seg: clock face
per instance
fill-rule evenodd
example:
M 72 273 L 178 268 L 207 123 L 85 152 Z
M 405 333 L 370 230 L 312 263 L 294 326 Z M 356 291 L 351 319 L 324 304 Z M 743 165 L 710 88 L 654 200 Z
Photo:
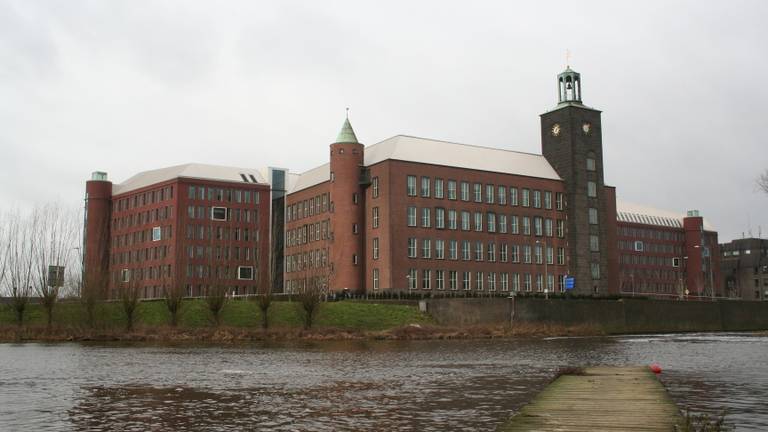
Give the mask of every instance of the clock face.
M 591 125 L 589 122 L 585 122 L 582 126 L 582 130 L 585 135 L 587 135 L 591 133 Z
M 561 131 L 561 127 L 559 124 L 555 123 L 552 127 L 551 130 L 551 134 L 554 136 L 559 136 Z

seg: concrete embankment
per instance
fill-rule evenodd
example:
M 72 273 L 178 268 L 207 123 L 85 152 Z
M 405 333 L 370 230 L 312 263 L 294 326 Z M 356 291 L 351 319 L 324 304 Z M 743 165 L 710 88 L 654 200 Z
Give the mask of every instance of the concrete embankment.
M 586 369 L 577 374 L 565 374 L 560 376 L 533 400 L 508 421 L 496 430 L 500 432 L 527 431 L 666 431 L 672 431 L 682 420 L 679 410 L 669 396 L 665 388 L 647 367 L 595 367 Z
M 682 301 L 635 299 L 626 298 L 617 300 L 597 299 L 546 299 L 517 297 L 519 298 L 481 298 L 433 299 L 425 301 L 427 310 L 437 324 L 451 326 L 485 325 L 519 323 L 565 326 L 590 326 L 603 332 L 612 334 L 711 331 L 749 331 L 768 330 L 768 302 L 740 301 Z

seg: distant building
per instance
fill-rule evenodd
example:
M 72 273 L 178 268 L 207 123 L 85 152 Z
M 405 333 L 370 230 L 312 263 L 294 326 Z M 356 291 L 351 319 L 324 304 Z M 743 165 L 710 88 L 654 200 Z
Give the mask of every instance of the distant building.
M 252 170 L 191 164 L 143 173 L 118 186 L 99 179 L 88 182 L 88 233 L 102 220 L 109 220 L 107 240 L 87 243 L 87 272 L 94 271 L 101 253 L 109 257 L 110 287 L 119 289 L 127 273 L 138 272 L 149 296 L 157 296 L 168 273 L 192 295 L 204 295 L 206 285 L 217 281 L 221 266 L 235 292 L 250 293 L 260 284 L 270 283 L 273 291 L 298 292 L 309 288 L 326 291 L 375 292 L 563 292 L 569 279 L 575 282 L 573 293 L 590 295 L 627 294 L 696 298 L 722 294 L 716 231 L 696 213 L 685 215 L 616 203 L 616 189 L 604 183 L 601 112 L 583 104 L 580 74 L 568 68 L 556 78 L 559 90 L 557 107 L 541 115 L 542 155 L 399 135 L 366 147 L 360 143 L 347 118 L 324 164 L 298 175 L 282 170 Z M 238 240 L 251 248 L 247 260 L 243 260 L 243 244 L 232 245 L 232 237 L 218 237 L 221 229 L 239 229 Z M 144 249 L 162 246 L 168 244 L 160 258 L 146 259 Z M 253 266 L 254 280 L 242 279 L 241 269 Z M 253 194 L 248 204 L 232 198 L 247 192 Z M 256 211 L 258 218 L 243 221 L 243 211 Z M 161 216 L 140 215 L 170 206 Z M 231 254 L 220 259 L 219 247 Z M 159 203 L 149 192 L 162 193 Z M 219 262 L 212 263 L 208 247 Z M 177 192 L 172 199 L 163 189 Z M 241 236 L 249 228 L 248 241 Z
M 722 252 L 722 271 L 723 281 L 728 297 L 749 300 L 768 300 L 768 239 L 748 238 L 735 240 L 719 245 Z
M 254 293 L 257 285 L 268 283 L 266 266 L 269 261 L 269 249 L 263 245 L 269 241 L 270 187 L 260 173 L 253 170 L 197 164 L 187 164 L 137 174 L 121 184 L 112 184 L 104 173 L 96 173 L 86 185 L 85 282 L 108 286 L 109 297 L 116 297 L 119 288 L 137 284 L 143 298 L 163 297 L 166 289 L 173 288 L 182 289 L 186 296 L 202 296 L 214 281 L 226 284 L 230 293 L 239 294 Z
M 685 215 L 622 202 L 618 203 L 618 233 L 619 285 L 621 294 L 648 295 L 673 298 L 723 296 L 720 270 L 720 257 L 716 231 L 694 210 Z

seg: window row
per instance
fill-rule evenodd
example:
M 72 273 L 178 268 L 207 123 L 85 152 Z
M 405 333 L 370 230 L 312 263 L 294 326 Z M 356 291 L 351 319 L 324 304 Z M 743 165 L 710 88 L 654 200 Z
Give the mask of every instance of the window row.
M 153 241 L 157 241 L 171 239 L 173 231 L 171 225 L 154 227 L 148 229 L 135 231 L 130 233 L 115 235 L 112 240 L 113 247 L 121 248 Z
M 329 210 L 330 200 L 330 193 L 323 193 L 311 198 L 296 202 L 287 206 L 286 211 L 286 222 L 297 220 L 308 217 L 327 212 Z
M 670 257 L 650 255 L 634 255 L 622 254 L 620 257 L 620 263 L 630 265 L 647 265 L 669 267 L 680 267 L 681 265 L 680 257 Z
M 306 244 L 314 241 L 330 239 L 330 220 L 325 220 L 310 224 L 306 224 L 286 231 L 286 247 L 291 247 Z
M 141 207 L 145 205 L 149 205 L 173 199 L 173 186 L 168 186 L 132 195 L 128 197 L 119 199 L 113 202 L 113 211 L 121 211 Z
M 426 176 L 418 177 L 414 175 L 407 175 L 406 182 L 406 192 L 408 196 L 426 198 L 433 197 L 439 199 L 445 198 L 452 200 L 472 201 L 480 203 L 529 207 L 551 209 L 553 208 L 553 192 L 526 188 L 509 187 L 502 185 L 471 183 L 466 181 L 446 180 L 439 178 L 431 178 Z M 563 193 L 557 191 L 554 195 L 555 200 L 554 207 L 558 210 L 563 210 L 565 206 Z
M 508 291 L 543 292 L 554 292 L 557 284 L 557 291 L 563 292 L 565 288 L 565 274 L 518 273 L 444 270 L 440 269 L 420 269 L 410 268 L 406 276 L 408 289 L 413 290 L 421 289 L 426 290 L 434 289 L 438 290 L 495 291 L 499 290 L 504 292 Z M 373 269 L 372 289 L 376 290 L 380 288 L 378 269 Z
M 406 218 L 407 226 L 414 227 L 443 229 L 495 233 L 505 233 L 553 237 L 553 220 L 549 218 L 509 215 L 490 212 L 478 212 L 462 211 L 451 209 L 425 207 L 420 209 L 414 206 L 408 206 Z M 556 224 L 557 237 L 563 238 L 565 234 L 565 220 L 557 219 Z M 374 206 L 374 228 L 378 226 L 378 208 Z
M 532 245 L 509 245 L 505 243 L 501 243 L 461 240 L 425 239 L 409 238 L 407 245 L 407 258 L 440 259 L 470 261 L 505 262 L 519 263 L 552 264 L 565 265 L 565 248 L 546 245 L 539 243 Z M 378 245 L 378 238 L 374 238 L 372 254 L 374 260 L 379 257 Z
M 136 282 L 146 280 L 152 280 L 164 278 L 170 278 L 172 275 L 172 267 L 171 263 L 166 265 L 161 265 L 130 269 L 123 269 L 113 272 L 112 277 L 115 284 L 127 283 L 132 281 Z
M 318 249 L 297 254 L 289 255 L 285 256 L 285 272 L 290 273 L 312 269 L 321 269 L 327 267 L 329 264 L 329 253 L 327 248 L 322 249 Z
M 258 242 L 259 238 L 259 231 L 256 229 L 243 228 L 237 227 L 234 228 L 218 226 L 214 227 L 201 225 L 186 225 L 186 239 L 191 240 L 208 240 L 231 241 Z
M 670 241 L 684 241 L 684 233 L 666 230 L 657 230 L 645 228 L 641 228 L 622 226 L 619 229 L 619 234 L 624 237 L 643 238 Z
M 191 260 L 203 260 L 214 261 L 226 260 L 249 261 L 258 261 L 258 250 L 256 247 L 224 246 L 219 245 L 215 246 L 189 245 L 186 249 L 187 258 Z
M 188 189 L 187 199 L 192 200 L 201 200 L 225 202 L 246 203 L 258 204 L 260 201 L 260 191 L 222 188 L 190 185 Z
M 137 263 L 165 259 L 168 255 L 169 246 L 165 245 L 139 249 L 136 250 L 112 253 L 110 259 L 112 265 Z
M 171 205 L 131 214 L 114 218 L 112 221 L 113 227 L 118 230 L 137 226 L 173 218 L 173 211 L 174 207 Z
M 203 206 L 187 206 L 187 219 L 200 219 L 204 220 L 208 219 L 216 221 L 229 221 L 249 223 L 258 223 L 258 210 L 254 210 L 237 208 L 231 208 L 215 206 L 211 207 Z
M 651 243 L 638 240 L 633 241 L 629 240 L 618 240 L 618 246 L 620 250 L 626 250 L 640 252 L 675 254 L 682 255 L 682 246 L 678 245 L 658 243 Z
M 253 280 L 257 279 L 257 273 L 258 269 L 253 266 L 215 266 L 200 264 L 187 264 L 186 269 L 186 274 L 187 278 L 207 279 L 226 279 L 249 280 Z
M 673 281 L 682 281 L 683 272 L 679 270 L 674 270 L 643 268 L 634 268 L 632 269 L 622 269 L 620 275 L 623 284 L 637 282 L 643 279 L 670 280 Z

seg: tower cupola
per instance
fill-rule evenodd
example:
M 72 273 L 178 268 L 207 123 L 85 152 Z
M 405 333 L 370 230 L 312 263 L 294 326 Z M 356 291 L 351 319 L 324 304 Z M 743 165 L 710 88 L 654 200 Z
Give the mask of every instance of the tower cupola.
M 582 101 L 580 74 L 571 69 L 568 65 L 565 70 L 558 75 L 558 89 L 559 103 L 581 103 Z

